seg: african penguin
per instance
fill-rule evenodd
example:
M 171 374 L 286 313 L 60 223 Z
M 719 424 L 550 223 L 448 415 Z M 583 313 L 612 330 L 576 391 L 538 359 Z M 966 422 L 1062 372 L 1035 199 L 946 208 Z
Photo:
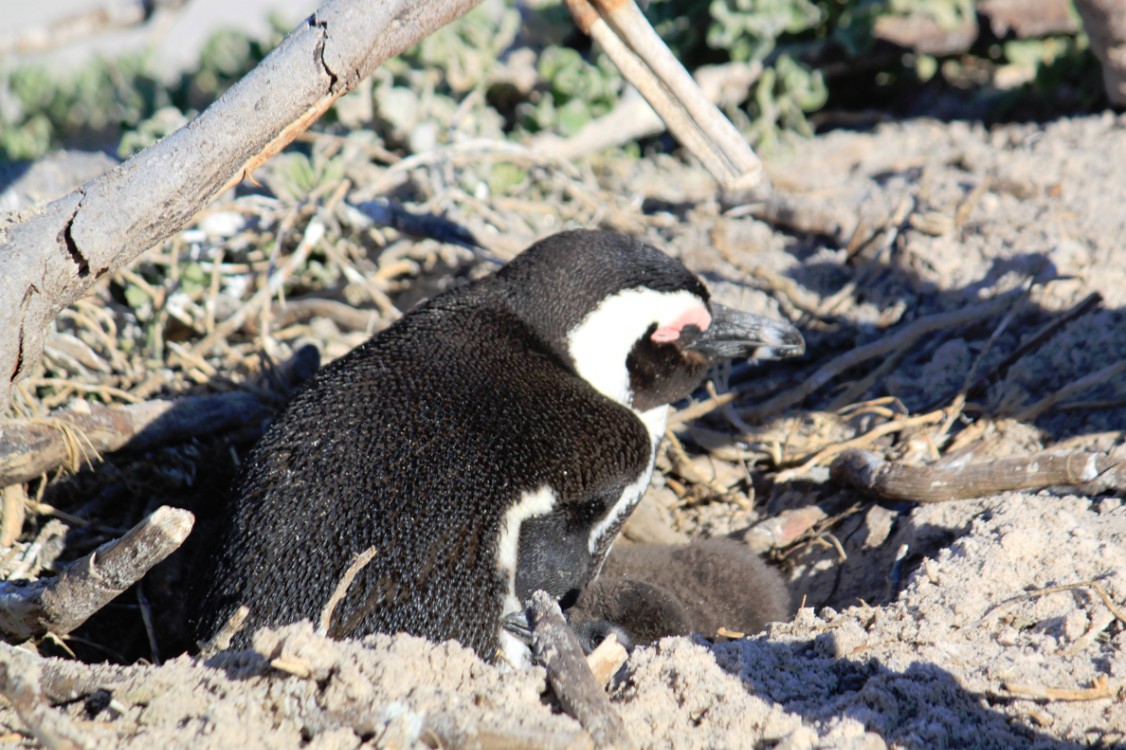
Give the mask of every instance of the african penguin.
M 538 242 L 495 273 L 431 298 L 350 353 L 323 368 L 291 402 L 251 452 L 211 567 L 200 575 L 196 637 L 210 638 L 242 603 L 251 613 L 235 644 L 245 646 L 256 627 L 318 618 L 356 555 L 374 546 L 375 557 L 358 573 L 333 611 L 327 633 L 335 638 L 404 631 L 436 641 L 455 639 L 484 657 L 524 665 L 528 647 L 504 627 L 505 616 L 521 611 L 535 589 L 546 590 L 568 607 L 598 572 L 615 537 L 649 482 L 669 403 L 689 395 L 715 361 L 754 353 L 786 356 L 803 351 L 803 339 L 791 325 L 711 304 L 705 286 L 679 262 L 641 242 L 613 232 L 580 230 L 561 233 Z
M 760 632 L 767 622 L 788 620 L 793 611 L 792 596 L 778 571 L 771 567 L 741 541 L 720 537 L 679 545 L 622 543 L 614 546 L 599 576 L 580 593 L 576 603 L 568 612 L 568 619 L 586 650 L 591 650 L 612 631 L 627 646 L 642 646 L 668 636 L 698 633 L 712 638 L 720 627 L 749 634 Z

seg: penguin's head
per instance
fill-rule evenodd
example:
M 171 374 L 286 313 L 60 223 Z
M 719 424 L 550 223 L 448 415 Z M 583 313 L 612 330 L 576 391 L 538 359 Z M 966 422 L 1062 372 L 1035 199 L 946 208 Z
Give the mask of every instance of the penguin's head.
M 683 399 L 696 388 L 711 365 L 726 359 L 751 356 L 782 357 L 802 354 L 805 344 L 798 330 L 785 322 L 734 310 L 711 302 L 705 285 L 680 262 L 635 239 L 609 231 L 577 230 L 556 234 L 535 244 L 498 272 L 513 309 L 594 388 L 610 398 L 641 413 Z

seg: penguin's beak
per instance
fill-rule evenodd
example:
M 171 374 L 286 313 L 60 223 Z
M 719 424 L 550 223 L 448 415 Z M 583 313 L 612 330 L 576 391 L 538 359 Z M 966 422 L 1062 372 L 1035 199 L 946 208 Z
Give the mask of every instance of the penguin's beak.
M 697 352 L 713 362 L 733 358 L 744 358 L 753 356 L 766 359 L 778 359 L 801 355 L 805 349 L 804 339 L 796 328 L 786 322 L 744 312 L 713 303 L 711 307 L 712 321 L 706 330 L 687 348 Z

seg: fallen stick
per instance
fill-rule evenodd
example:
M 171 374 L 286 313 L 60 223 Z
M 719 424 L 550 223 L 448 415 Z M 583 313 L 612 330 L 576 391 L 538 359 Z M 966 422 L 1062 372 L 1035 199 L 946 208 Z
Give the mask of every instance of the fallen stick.
M 1054 688 L 1050 687 L 1021 685 L 1008 682 L 1003 683 L 1003 687 L 1013 697 L 1038 701 L 1086 701 L 1108 699 L 1113 699 L 1119 690 L 1111 689 L 1109 678 L 1105 675 L 1098 675 L 1092 682 L 1091 688 Z
M 1072 321 L 1101 306 L 1103 300 L 1101 294 L 1094 292 L 1047 324 L 1021 344 L 1011 353 L 987 371 L 975 376 L 964 389 L 967 396 L 971 397 L 977 394 L 989 381 L 1003 377 L 1013 365 L 1031 351 L 1038 348 L 1052 338 L 1065 326 Z
M 245 390 L 170 400 L 156 400 L 121 406 L 111 406 L 78 400 L 44 418 L 0 420 L 0 487 L 28 481 L 61 466 L 72 472 L 99 459 L 100 455 L 127 447 L 140 450 L 202 434 L 210 434 L 256 424 L 273 414 L 278 406 L 257 394 Z M 285 387 L 293 388 L 311 377 L 319 365 L 319 353 L 311 346 L 300 349 L 279 371 Z
M 115 451 L 127 446 L 141 448 L 206 432 L 215 432 L 261 420 L 275 410 L 257 396 L 246 392 L 232 392 L 207 396 L 189 397 L 177 400 L 157 400 L 123 406 L 110 406 L 79 400 L 52 413 L 50 417 L 0 421 L 0 486 L 22 483 L 60 467 L 72 472 L 98 460 L 101 454 Z
M 544 591 L 533 593 L 531 609 L 533 624 L 533 648 L 536 658 L 546 669 L 548 680 L 563 709 L 580 723 L 590 734 L 597 748 L 628 748 L 633 746 L 622 721 L 611 705 L 608 698 L 590 670 L 576 637 L 564 619 L 556 600 Z
M 1109 453 L 1052 451 L 1026 456 L 972 463 L 972 453 L 932 465 L 914 466 L 884 461 L 878 454 L 869 451 L 853 450 L 840 455 L 829 468 L 832 481 L 889 499 L 926 503 L 975 498 L 1015 490 L 1036 490 L 1057 486 L 1081 486 L 1094 492 L 1126 491 L 1126 457 Z
M 1126 612 L 1114 602 L 1102 584 L 1097 579 L 1047 587 L 1024 593 L 993 605 L 983 616 L 973 623 L 970 627 L 977 627 L 987 622 L 1013 605 L 1043 596 L 1062 592 L 1089 588 L 1096 593 L 1114 618 L 1126 625 Z
M 6 582 L 0 585 L 0 635 L 11 642 L 21 642 L 50 632 L 59 635 L 71 632 L 113 599 L 139 580 L 154 566 L 180 547 L 194 525 L 194 515 L 185 510 L 162 506 L 120 538 L 109 542 L 63 568 L 55 577 L 31 582 Z
M 869 444 L 880 437 L 915 427 L 932 424 L 943 420 L 945 414 L 942 410 L 912 417 L 901 417 L 879 425 L 865 433 L 847 441 L 831 444 L 808 459 L 800 466 L 779 472 L 775 479 L 776 483 L 790 481 L 807 473 L 816 466 L 824 465 L 828 460 L 839 454 L 858 451 L 859 446 Z
M 1024 408 L 1013 417 L 1016 421 L 1030 422 L 1063 401 L 1094 386 L 1117 379 L 1121 374 L 1126 373 L 1126 359 L 1122 359 L 1074 381 L 1039 401 Z

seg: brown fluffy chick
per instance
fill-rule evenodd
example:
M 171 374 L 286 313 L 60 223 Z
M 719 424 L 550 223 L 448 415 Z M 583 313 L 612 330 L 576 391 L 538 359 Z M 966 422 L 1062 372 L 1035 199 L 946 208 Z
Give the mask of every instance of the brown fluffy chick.
M 768 622 L 786 620 L 793 613 L 792 596 L 780 574 L 741 542 L 728 538 L 714 538 L 681 545 L 645 544 L 615 544 L 600 575 L 581 594 L 567 615 L 584 648 L 590 651 L 612 631 L 627 647 L 649 644 L 664 637 L 697 633 L 710 637 L 720 628 L 748 634 L 759 632 Z

